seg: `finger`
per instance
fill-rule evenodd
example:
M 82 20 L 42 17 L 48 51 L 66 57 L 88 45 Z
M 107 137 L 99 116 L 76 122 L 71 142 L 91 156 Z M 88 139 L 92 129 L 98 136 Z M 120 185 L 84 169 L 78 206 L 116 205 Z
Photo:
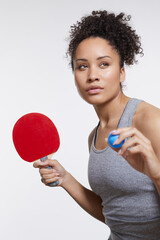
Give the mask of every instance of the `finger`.
M 34 162 L 33 166 L 36 168 L 44 167 L 51 166 L 53 167 L 56 166 L 57 162 L 57 160 L 47 159 L 46 160 L 42 162 L 39 160 Z
M 123 155 L 127 149 L 128 149 L 137 145 L 141 145 L 141 146 L 145 147 L 145 144 L 142 139 L 141 139 L 136 136 L 133 137 L 128 140 L 122 145 L 120 155 Z
M 151 143 L 150 142 L 149 139 L 148 139 L 139 131 L 135 128 L 131 127 L 132 128 L 121 128 L 117 130 L 119 130 L 118 132 L 119 136 L 118 138 L 114 143 L 114 144 L 118 144 L 120 143 L 127 138 L 135 136 L 135 135 L 140 138 L 147 144 Z
M 37 162 L 36 160 L 33 164 L 33 167 L 38 168 L 39 168 L 39 166 L 41 162 L 39 159 Z
M 43 178 L 41 178 L 41 182 L 45 184 Z
M 113 145 L 117 144 L 118 145 L 119 144 L 129 136 L 127 135 L 131 132 L 129 132 L 131 128 L 130 127 L 126 127 L 124 128 L 119 128 L 116 130 L 114 130 L 110 133 L 113 135 L 120 135 L 118 137 L 113 144 Z
M 43 162 L 41 162 L 41 166 L 47 166 L 45 167 L 50 166 L 55 169 L 56 169 L 59 163 L 57 160 L 49 159 L 47 159 Z
M 45 167 L 43 167 L 39 169 L 40 174 L 51 174 L 57 172 L 55 169 L 49 169 Z
M 42 177 L 41 181 L 44 185 L 49 187 L 49 184 L 45 183 L 44 179 Z
M 149 159 L 151 154 L 152 154 L 148 149 L 148 147 L 140 145 L 138 145 L 130 149 L 129 150 L 129 154 L 135 154 L 139 153 L 142 154 L 143 158 L 146 159 L 149 157 Z
M 147 150 L 140 145 L 138 145 L 131 148 L 132 149 L 127 150 L 128 153 L 125 159 L 130 163 L 134 165 L 135 164 L 135 160 L 140 158 L 134 158 L 134 159 L 131 157 L 130 159 L 130 156 L 136 155 L 137 154 L 143 158 L 145 160 L 147 160 L 148 157 L 147 156 L 148 152 L 147 154 Z
M 120 133 L 127 131 L 128 131 L 134 128 L 132 127 L 120 127 L 122 128 L 117 128 L 117 129 L 109 133 L 112 133 L 112 135 L 122 134 Z
M 44 179 L 43 177 L 43 181 L 46 185 L 47 184 L 54 182 L 55 182 L 60 179 L 58 178 L 60 177 L 52 177 L 54 178 Z
M 141 140 L 142 138 L 142 142 L 143 141 L 147 144 L 151 143 L 150 142 L 150 140 L 143 135 L 138 129 L 134 128 L 131 129 L 131 134 L 138 136 Z
M 42 162 L 39 160 L 40 161 L 35 161 L 33 165 L 33 167 L 38 168 L 47 166 L 47 163 L 46 162 Z
M 59 177 L 59 174 L 57 172 L 56 174 L 54 173 L 52 174 L 42 174 L 42 178 L 45 179 L 47 179 Z

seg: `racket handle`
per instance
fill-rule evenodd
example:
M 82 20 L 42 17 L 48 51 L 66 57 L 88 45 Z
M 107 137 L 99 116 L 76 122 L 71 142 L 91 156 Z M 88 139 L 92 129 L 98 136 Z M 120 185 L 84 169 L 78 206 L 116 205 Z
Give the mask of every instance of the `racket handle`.
M 53 187 L 59 184 L 59 181 L 58 180 L 49 184 L 50 187 Z M 47 156 L 39 159 L 43 162 L 47 159 L 49 158 Z M 50 166 L 48 166 L 47 169 L 52 169 L 52 167 Z

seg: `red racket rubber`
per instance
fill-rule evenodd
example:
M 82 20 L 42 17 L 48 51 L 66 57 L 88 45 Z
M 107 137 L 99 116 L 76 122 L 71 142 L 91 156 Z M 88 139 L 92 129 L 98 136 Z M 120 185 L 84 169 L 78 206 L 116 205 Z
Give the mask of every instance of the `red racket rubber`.
M 15 124 L 13 128 L 12 136 L 14 145 L 17 152 L 22 159 L 28 162 L 33 162 L 39 159 L 43 161 L 48 158 L 48 155 L 51 155 L 57 151 L 60 145 L 60 140 L 58 132 L 56 127 L 52 121 L 46 116 L 44 114 L 38 113 L 28 113 L 20 118 Z M 59 181 L 55 181 L 57 182 L 50 183 L 50 186 L 54 186 L 59 184 Z M 46 167 L 49 168 L 53 168 L 50 166 Z

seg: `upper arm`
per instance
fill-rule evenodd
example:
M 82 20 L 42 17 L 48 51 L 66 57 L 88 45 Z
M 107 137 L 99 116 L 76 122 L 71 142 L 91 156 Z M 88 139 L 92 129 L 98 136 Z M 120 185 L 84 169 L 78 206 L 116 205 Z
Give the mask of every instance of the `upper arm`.
M 152 147 L 154 151 L 157 156 L 157 157 L 160 161 L 160 109 L 153 107 L 154 108 L 150 107 L 146 110 L 142 118 L 141 119 L 141 131 L 144 135 L 145 136 L 150 140 Z
M 90 153 L 91 146 L 93 139 L 93 138 L 95 134 L 96 128 L 94 128 L 90 134 L 88 138 L 88 143 L 89 151 Z
M 152 120 L 151 118 L 150 121 L 150 125 L 148 127 L 148 131 L 149 139 L 151 142 L 153 148 L 159 160 L 160 160 L 160 112 L 158 116 L 153 116 Z

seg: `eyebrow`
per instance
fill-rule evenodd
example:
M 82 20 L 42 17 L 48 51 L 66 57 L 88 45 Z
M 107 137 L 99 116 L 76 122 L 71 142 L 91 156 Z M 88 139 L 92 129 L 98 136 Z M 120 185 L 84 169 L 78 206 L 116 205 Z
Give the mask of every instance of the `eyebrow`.
M 105 58 L 110 58 L 111 60 L 111 57 L 109 56 L 101 56 L 96 59 L 99 60 Z M 86 59 L 82 58 L 80 59 L 76 59 L 76 63 L 78 61 L 89 61 Z

